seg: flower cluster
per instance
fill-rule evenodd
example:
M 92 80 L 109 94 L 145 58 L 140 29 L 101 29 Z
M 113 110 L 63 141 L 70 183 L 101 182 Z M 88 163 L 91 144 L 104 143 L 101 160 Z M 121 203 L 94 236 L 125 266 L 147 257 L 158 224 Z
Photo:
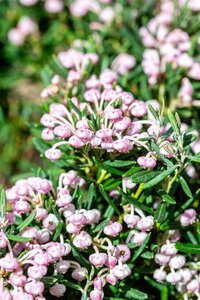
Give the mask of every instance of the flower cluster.
M 122 280 L 131 274 L 131 270 L 127 263 L 131 256 L 131 252 L 127 243 L 131 242 L 137 245 L 141 245 L 147 237 L 146 231 L 152 230 L 154 222 L 153 217 L 145 217 L 143 211 L 137 208 L 126 206 L 126 211 L 131 210 L 131 214 L 124 214 L 124 220 L 129 228 L 137 227 L 137 229 L 130 231 L 127 240 L 123 243 L 123 239 L 119 238 L 120 233 L 123 229 L 123 225 L 115 220 L 109 222 L 95 234 L 88 233 L 89 229 L 92 225 L 96 225 L 100 222 L 101 214 L 98 209 L 76 209 L 73 199 L 73 195 L 74 191 L 77 187 L 87 189 L 85 180 L 78 176 L 77 172 L 72 170 L 68 172 L 61 174 L 59 178 L 58 186 L 55 191 L 51 181 L 37 177 L 31 177 L 27 179 L 17 181 L 15 185 L 6 191 L 6 197 L 9 209 L 5 217 L 1 219 L 0 249 L 9 249 L 0 257 L 0 266 L 5 275 L 1 283 L 1 293 L 8 299 L 42 299 L 46 299 L 44 294 L 47 287 L 45 287 L 45 276 L 55 276 L 55 283 L 49 287 L 48 292 L 55 297 L 62 297 L 66 291 L 66 287 L 62 282 L 65 276 L 70 270 L 72 279 L 79 282 L 85 281 L 89 275 L 93 289 L 90 293 L 90 299 L 103 299 L 103 288 L 106 283 L 116 285 L 118 281 Z M 72 247 L 81 250 L 88 250 L 90 247 L 88 258 L 93 267 L 90 274 L 90 268 L 83 267 L 76 260 L 73 260 Z M 17 223 L 20 230 L 19 241 L 12 245 L 4 231 L 12 226 L 16 226 Z M 23 218 L 29 214 L 34 215 L 34 223 L 24 228 L 23 227 Z M 56 229 L 61 225 L 62 234 L 55 239 Z M 50 200 L 55 208 L 53 212 L 49 211 L 48 204 Z M 61 283 L 56 278 L 57 274 L 61 274 Z M 119 241 L 113 244 L 117 236 Z M 134 210 L 139 216 L 134 215 Z
M 140 30 L 140 34 L 142 38 L 143 43 L 146 48 L 143 55 L 143 60 L 142 64 L 144 71 L 147 75 L 150 86 L 153 86 L 165 75 L 167 63 L 171 65 L 173 69 L 180 68 L 184 69 L 186 77 L 182 79 L 182 86 L 180 92 L 181 101 L 186 105 L 191 104 L 193 89 L 189 78 L 200 80 L 199 76 L 200 64 L 190 55 L 190 51 L 192 44 L 190 37 L 187 32 L 184 31 L 180 28 L 173 27 L 174 14 L 178 14 L 178 8 L 175 7 L 173 1 L 163 1 L 161 4 L 159 13 L 154 18 L 150 20 L 146 27 L 142 27 Z M 182 0 L 182 5 L 185 3 Z
M 38 27 L 36 22 L 29 17 L 28 16 L 24 16 L 20 18 L 16 27 L 9 30 L 8 34 L 8 38 L 11 43 L 17 46 L 20 46 L 24 44 L 26 37 L 32 34 L 37 31 Z
M 64 1 L 62 0 L 45 0 L 44 5 L 45 10 L 49 13 L 58 13 L 62 11 L 63 11 L 64 7 Z M 38 3 L 40 1 L 38 0 L 19 0 L 20 4 L 24 5 L 29 7 L 34 5 Z
M 166 282 L 176 286 L 177 291 L 183 295 L 184 299 L 192 299 L 189 297 L 196 296 L 198 299 L 200 295 L 200 287 L 198 267 L 198 263 L 194 261 L 194 262 L 187 261 L 185 256 L 178 253 L 178 249 L 176 248 L 175 243 L 181 239 L 181 234 L 179 230 L 172 230 L 168 232 L 168 238 L 165 244 L 162 245 L 159 251 L 155 256 L 155 260 L 156 264 L 160 265 L 160 269 L 155 269 L 153 276 L 155 280 L 162 283 Z M 183 227 L 188 226 L 195 222 L 196 215 L 196 211 L 193 209 L 187 209 L 180 217 L 180 221 Z

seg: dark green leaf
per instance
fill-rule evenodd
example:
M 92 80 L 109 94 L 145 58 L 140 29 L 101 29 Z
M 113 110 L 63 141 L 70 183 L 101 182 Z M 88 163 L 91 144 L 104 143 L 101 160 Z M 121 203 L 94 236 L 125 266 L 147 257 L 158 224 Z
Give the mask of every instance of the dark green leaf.
M 161 292 L 161 300 L 168 300 L 168 287 L 167 286 L 163 286 Z
M 133 165 L 135 163 L 134 161 L 130 161 L 116 160 L 112 161 L 108 160 L 109 161 L 105 161 L 105 164 L 112 167 L 121 168 Z
M 52 239 L 54 240 L 52 241 L 56 241 L 60 235 L 61 232 L 63 227 L 64 223 L 63 221 L 60 221 L 56 229 Z
M 22 232 L 26 227 L 30 225 L 35 218 L 36 214 L 36 211 L 33 212 L 28 216 L 26 220 L 25 220 L 16 228 L 20 231 L 18 232 Z
M 91 183 L 89 187 L 85 202 L 84 206 L 87 210 L 91 209 L 93 199 L 95 195 L 95 190 L 94 183 Z
M 127 177 L 132 175 L 142 170 L 142 168 L 140 167 L 132 167 L 130 170 L 123 174 L 123 177 Z
M 180 129 L 178 125 L 178 123 L 175 117 L 174 118 L 174 114 L 171 112 L 169 112 L 168 115 L 169 119 L 173 129 L 176 134 L 176 135 L 180 135 Z
M 159 175 L 162 172 L 158 171 L 153 171 L 146 170 L 139 172 L 132 175 L 131 178 L 134 183 L 143 183 L 147 182 L 152 179 Z
M 161 223 L 166 219 L 167 215 L 167 204 L 165 203 L 161 203 L 156 210 L 154 215 L 154 219 L 158 222 Z
M 185 253 L 198 254 L 200 253 L 200 245 L 196 245 L 187 243 L 176 243 L 176 248 L 180 251 Z
M 112 206 L 116 213 L 120 215 L 120 212 L 116 205 L 114 204 L 114 200 L 109 197 L 105 191 L 103 186 L 101 183 L 99 186 L 99 190 L 102 195 L 104 198 L 108 203 L 109 204 Z
M 106 219 L 96 226 L 95 225 L 95 229 L 91 232 L 95 233 L 101 230 L 109 223 L 110 219 L 111 218 L 108 218 Z
M 149 233 L 146 238 L 144 242 L 134 254 L 132 258 L 131 262 L 133 262 L 139 257 L 146 247 L 150 239 L 151 235 L 151 233 Z
M 184 191 L 187 196 L 191 198 L 192 197 L 193 197 L 192 193 L 187 183 L 183 177 L 181 176 L 179 179 L 179 180 Z
M 146 189 L 154 186 L 163 180 L 173 172 L 174 172 L 177 167 L 177 165 L 174 166 L 164 171 L 160 174 L 148 182 L 144 184 L 143 189 Z
M 136 289 L 132 288 L 131 288 L 126 292 L 125 297 L 127 297 L 129 299 L 134 299 L 141 300 L 148 299 L 148 295 L 147 294 L 140 291 Z
M 28 242 L 32 239 L 30 238 L 22 237 L 17 235 L 7 234 L 7 238 L 10 240 L 18 242 Z
M 176 204 L 176 200 L 175 202 L 174 198 L 167 194 L 163 194 L 162 197 L 162 199 L 168 203 L 174 205 L 172 204 Z

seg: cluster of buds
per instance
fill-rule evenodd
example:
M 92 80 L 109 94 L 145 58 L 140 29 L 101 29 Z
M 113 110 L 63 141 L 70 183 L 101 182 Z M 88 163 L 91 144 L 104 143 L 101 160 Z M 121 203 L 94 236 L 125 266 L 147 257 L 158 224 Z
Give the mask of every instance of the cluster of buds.
M 166 282 L 171 284 L 175 286 L 179 293 L 181 293 L 186 300 L 191 299 L 190 297 L 196 296 L 198 299 L 200 296 L 200 281 L 198 271 L 198 267 L 197 263 L 187 262 L 185 256 L 179 254 L 175 246 L 175 242 L 181 238 L 180 232 L 176 231 L 178 232 L 173 232 L 165 244 L 160 247 L 160 252 L 155 255 L 155 262 L 161 266 L 155 270 L 153 276 L 155 280 L 162 283 Z
M 45 10 L 49 13 L 58 13 L 62 11 L 63 11 L 64 7 L 64 0 L 45 0 L 44 5 Z M 29 7 L 34 5 L 38 3 L 40 1 L 38 0 L 19 0 L 20 4 L 24 5 Z
M 153 229 L 154 223 L 154 217 L 152 216 L 145 216 L 145 215 L 142 210 L 131 205 L 130 207 L 126 207 L 126 212 L 124 215 L 124 221 L 129 229 L 130 227 L 132 231 L 130 231 L 126 241 L 128 243 L 134 243 L 139 246 L 141 246 L 144 242 L 147 237 L 149 232 Z M 129 210 L 129 213 L 127 213 L 127 210 Z
M 36 23 L 32 19 L 27 16 L 24 16 L 20 18 L 16 27 L 9 30 L 8 34 L 8 38 L 11 43 L 17 46 L 20 46 L 24 44 L 26 38 L 30 35 L 37 31 L 38 27 Z
M 0 261 L 1 270 L 6 274 L 1 281 L 1 292 L 7 299 L 16 300 L 20 298 L 30 300 L 44 300 L 46 292 L 56 297 L 62 297 L 66 291 L 66 286 L 58 281 L 48 288 L 45 285 L 45 276 L 49 275 L 50 270 L 54 270 L 54 275 L 60 274 L 62 277 L 71 270 L 71 275 L 72 279 L 81 283 L 88 279 L 90 270 L 81 265 L 75 260 L 68 259 L 68 254 L 72 258 L 71 246 L 79 250 L 89 251 L 88 258 L 93 267 L 91 282 L 93 288 L 90 292 L 90 300 L 103 299 L 104 295 L 103 287 L 107 284 L 116 285 L 118 281 L 122 280 L 131 274 L 131 270 L 127 263 L 131 256 L 131 252 L 128 246 L 130 241 L 139 246 L 145 240 L 147 233 L 153 228 L 154 220 L 150 215 L 146 217 L 141 210 L 132 206 L 124 208 L 127 213 L 130 209 L 132 213 L 124 215 L 124 221 L 131 230 L 126 241 L 120 236 L 124 226 L 114 218 L 103 228 L 95 235 L 89 228 L 99 223 L 102 215 L 98 209 L 76 209 L 73 198 L 74 191 L 78 186 L 82 189 L 87 189 L 86 182 L 76 172 L 72 170 L 60 175 L 57 187 L 55 191 L 51 181 L 37 177 L 31 177 L 27 179 L 18 180 L 15 185 L 6 191 L 7 205 L 10 211 L 6 213 L 4 222 L 1 224 L 0 243 L 0 248 L 8 251 L 1 256 Z M 15 226 L 17 222 L 23 221 L 24 216 L 35 212 L 35 218 L 29 226 L 24 229 L 20 233 L 21 238 L 27 241 L 18 241 L 14 245 L 10 242 L 4 230 L 9 230 L 10 225 Z M 57 240 L 52 239 L 57 228 L 60 222 L 64 223 L 66 227 L 62 231 Z M 50 201 L 55 208 L 52 213 L 52 209 L 45 206 L 46 201 Z M 118 244 L 114 243 L 117 236 L 119 240 Z M 136 227 L 136 231 L 131 229 Z
M 116 73 L 111 70 L 107 69 L 98 76 L 92 75 L 85 83 L 85 91 L 82 98 L 74 96 L 70 99 L 66 99 L 64 94 L 70 92 L 63 87 L 59 88 L 60 80 L 57 74 L 53 77 L 52 82 L 57 81 L 55 92 L 60 94 L 63 90 L 63 104 L 54 103 L 49 106 L 49 113 L 44 114 L 41 119 L 41 124 L 46 127 L 41 134 L 42 139 L 51 143 L 54 142 L 53 146 L 45 152 L 45 156 L 52 161 L 59 159 L 62 155 L 62 151 L 58 147 L 65 145 L 75 148 L 82 148 L 89 144 L 92 149 L 100 149 L 108 152 L 119 153 L 129 153 L 135 146 L 145 148 L 148 152 L 146 156 L 139 157 L 137 162 L 143 169 L 156 167 L 156 154 L 149 150 L 148 141 L 150 137 L 155 139 L 155 141 L 159 146 L 162 154 L 170 157 L 173 155 L 168 150 L 174 147 L 169 143 L 174 140 L 172 135 L 167 143 L 162 136 L 169 128 L 168 126 L 159 125 L 148 109 L 148 104 L 141 100 L 136 100 L 133 94 L 125 91 L 116 83 L 117 77 Z M 155 110 L 159 111 L 159 103 L 155 100 L 149 101 Z M 42 92 L 47 96 L 50 94 L 50 86 Z M 69 68 L 73 60 L 65 61 Z
M 90 25 L 92 29 L 96 29 L 100 30 L 103 26 L 108 25 L 114 20 L 120 8 L 119 5 L 114 6 L 116 5 L 111 4 L 112 0 L 84 0 L 86 1 L 78 0 L 74 0 L 70 6 L 70 11 L 73 16 L 78 17 L 82 17 L 86 16 L 89 12 L 91 12 L 98 16 L 98 22 L 92 22 Z
M 140 33 L 143 43 L 147 48 L 144 52 L 142 65 L 145 73 L 147 74 L 150 86 L 154 86 L 162 75 L 166 72 L 166 64 L 171 64 L 172 68 L 175 69 L 179 67 L 185 69 L 186 75 L 193 79 L 198 80 L 200 79 L 199 73 L 200 69 L 200 65 L 189 53 L 191 43 L 189 35 L 184 31 L 179 28 L 172 29 L 174 15 L 178 12 L 174 5 L 173 1 L 163 1 L 161 4 L 159 13 L 146 25 L 148 26 L 140 28 Z M 183 85 L 180 92 L 181 101 L 186 105 L 191 104 L 192 90 L 190 80 L 185 77 L 182 83 Z M 183 95 L 183 88 L 185 96 Z

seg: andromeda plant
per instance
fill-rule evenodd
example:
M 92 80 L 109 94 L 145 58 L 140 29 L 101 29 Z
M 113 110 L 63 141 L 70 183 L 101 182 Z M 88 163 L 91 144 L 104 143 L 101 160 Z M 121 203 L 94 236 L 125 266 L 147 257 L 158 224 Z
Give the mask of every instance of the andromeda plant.
M 53 299 L 66 296 L 70 299 L 89 299 L 93 300 L 110 299 L 170 299 L 178 297 L 185 300 L 199 298 L 200 292 L 198 257 L 200 250 L 198 205 L 199 192 L 198 185 L 199 141 L 196 133 L 180 120 L 178 114 L 166 113 L 163 105 L 152 99 L 146 102 L 135 97 L 131 92 L 123 89 L 117 82 L 121 73 L 117 68 L 106 69 L 96 74 L 89 70 L 96 68 L 98 57 L 95 53 L 84 53 L 71 48 L 66 52 L 61 52 L 51 65 L 56 74 L 49 70 L 44 74 L 48 84 L 42 93 L 44 113 L 41 119 L 41 124 L 32 128 L 37 137 L 33 142 L 49 163 L 49 171 L 44 172 L 40 170 L 35 176 L 19 180 L 1 196 L 1 225 L 0 240 L 1 294 L 6 299 Z

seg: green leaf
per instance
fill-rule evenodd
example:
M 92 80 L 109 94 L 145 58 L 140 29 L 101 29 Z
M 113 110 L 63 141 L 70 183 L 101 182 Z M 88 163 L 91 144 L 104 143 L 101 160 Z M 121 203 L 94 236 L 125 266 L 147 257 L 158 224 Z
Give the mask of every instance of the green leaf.
M 35 218 L 37 212 L 35 211 L 31 213 L 27 218 L 28 219 L 26 219 L 16 228 L 20 231 L 18 232 L 22 232 L 27 226 L 29 226 Z
M 6 214 L 6 194 L 4 190 L 2 188 L 0 196 L 0 219 L 1 219 L 5 218 Z
M 192 193 L 187 183 L 183 177 L 181 176 L 179 179 L 179 180 L 184 191 L 187 196 L 191 198 L 192 197 L 193 197 Z
M 200 252 L 200 245 L 196 245 L 188 243 L 176 243 L 176 248 L 180 251 L 186 253 L 195 254 L 199 254 Z
M 168 287 L 167 286 L 163 286 L 161 292 L 161 300 L 168 300 Z
M 200 153 L 197 154 L 193 156 L 187 156 L 188 159 L 193 162 L 200 163 Z
M 194 200 L 193 196 L 192 198 L 189 199 L 178 208 L 174 214 L 174 216 L 175 218 L 179 216 L 183 211 L 191 205 Z
M 171 112 L 169 112 L 168 115 L 169 119 L 173 129 L 177 136 L 180 135 L 180 126 L 179 128 L 178 123 L 176 119 L 175 118 L 174 114 Z
M 61 232 L 63 227 L 64 223 L 63 221 L 60 221 L 57 227 L 52 239 L 54 240 L 52 241 L 56 241 L 60 235 Z
M 105 220 L 100 223 L 96 226 L 95 225 L 95 229 L 91 232 L 95 233 L 101 230 L 106 226 L 107 226 L 108 222 L 109 224 L 110 218 L 106 218 Z
M 131 288 L 126 292 L 125 297 L 127 297 L 129 299 L 134 299 L 141 300 L 148 299 L 148 295 L 147 294 L 140 291 L 136 289 L 132 288 Z
M 59 75 L 64 79 L 66 79 L 68 72 L 59 62 L 56 56 L 54 55 L 53 55 L 52 59 L 51 59 L 49 64 L 51 68 L 55 73 Z
M 161 203 L 156 210 L 154 215 L 154 219 L 158 222 L 161 223 L 166 219 L 167 215 L 167 204 L 165 203 Z
M 151 235 L 151 233 L 149 233 L 146 238 L 144 242 L 143 243 L 139 248 L 134 254 L 132 258 L 131 262 L 133 262 L 139 257 L 146 247 L 150 239 Z
M 173 163 L 162 154 L 161 155 L 159 146 L 152 141 L 151 144 L 152 149 L 156 152 L 161 159 L 170 167 L 174 166 L 173 165 Z
M 91 183 L 89 187 L 85 202 L 84 207 L 88 210 L 91 208 L 93 199 L 95 195 L 95 190 L 94 183 Z
M 174 205 L 172 204 L 176 204 L 176 200 L 175 202 L 174 198 L 167 194 L 162 194 L 161 196 L 163 200 L 167 202 L 168 203 Z
M 140 167 L 132 167 L 130 170 L 123 174 L 123 177 L 127 177 L 132 175 L 142 170 L 142 168 Z
M 174 172 L 177 167 L 177 165 L 174 166 L 164 171 L 160 174 L 148 182 L 144 184 L 143 189 L 146 189 L 154 186 L 159 183 L 163 180 L 173 172 Z
M 45 142 L 38 138 L 33 138 L 33 144 L 38 151 L 42 154 L 44 154 L 44 153 L 49 147 Z
M 95 158 L 93 158 L 94 161 L 100 168 L 105 170 L 112 174 L 119 175 L 123 175 L 124 172 L 112 167 L 107 165 L 104 163 L 100 161 Z
M 161 121 L 160 117 L 158 113 L 153 107 L 151 104 L 148 104 L 148 108 L 151 113 L 155 119 L 158 123 L 161 123 Z
M 99 190 L 102 195 L 104 198 L 108 203 L 108 204 L 112 206 L 116 213 L 120 215 L 120 212 L 116 205 L 114 204 L 114 200 L 111 199 L 107 194 L 104 189 L 103 185 L 101 183 L 99 186 Z
M 146 170 L 139 172 L 132 175 L 131 178 L 134 183 L 143 183 L 147 182 L 152 179 L 159 175 L 162 172 L 158 171 L 153 171 Z
M 58 282 L 62 283 L 67 286 L 71 288 L 82 292 L 83 290 L 81 286 L 72 282 L 69 282 L 71 281 L 64 279 L 62 279 Z
M 16 235 L 8 234 L 6 235 L 8 239 L 13 241 L 20 242 L 28 242 L 32 239 L 30 238 L 28 238 Z
M 109 161 L 105 161 L 105 164 L 112 167 L 121 168 L 133 165 L 135 162 L 133 161 L 129 161 L 117 160 L 113 160 L 115 161 L 107 160 Z
M 77 252 L 76 248 L 72 245 L 71 244 L 72 249 L 72 253 L 74 257 L 82 266 L 90 269 L 91 265 L 89 261 L 81 254 L 79 248 Z
M 139 201 L 123 192 L 120 188 L 119 190 L 120 194 L 122 195 L 125 200 L 134 205 L 134 206 L 139 208 L 146 212 L 147 212 L 152 215 L 154 214 L 154 210 L 151 208 L 142 203 L 139 202 Z

